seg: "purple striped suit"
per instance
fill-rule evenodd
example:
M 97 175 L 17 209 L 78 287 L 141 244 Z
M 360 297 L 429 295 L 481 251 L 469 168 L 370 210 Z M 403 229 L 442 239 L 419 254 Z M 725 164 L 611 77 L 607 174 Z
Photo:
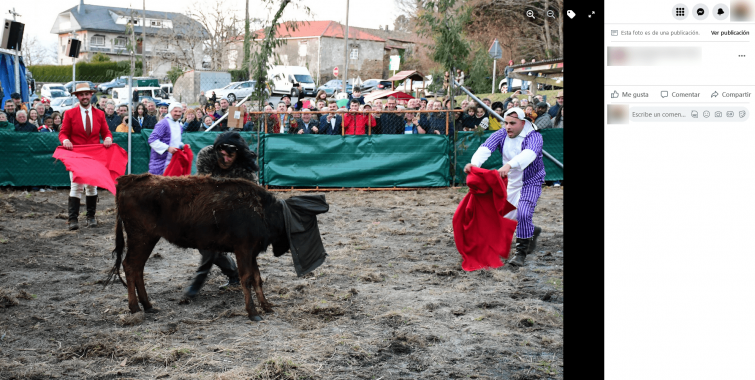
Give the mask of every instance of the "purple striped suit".
M 518 223 L 516 233 L 516 238 L 531 238 L 534 234 L 534 225 L 532 221 L 532 217 L 538 200 L 541 194 L 541 186 L 544 181 L 545 175 L 545 171 L 542 156 L 542 150 L 543 140 L 541 134 L 533 130 L 529 132 L 522 142 L 521 148 L 522 152 L 526 149 L 534 151 L 537 158 L 524 169 L 521 187 L 521 192 L 517 207 L 517 219 Z M 503 153 L 503 147 L 507 136 L 506 129 L 501 129 L 492 134 L 481 146 L 486 147 L 492 152 L 499 150 Z M 510 158 L 503 157 L 504 165 Z

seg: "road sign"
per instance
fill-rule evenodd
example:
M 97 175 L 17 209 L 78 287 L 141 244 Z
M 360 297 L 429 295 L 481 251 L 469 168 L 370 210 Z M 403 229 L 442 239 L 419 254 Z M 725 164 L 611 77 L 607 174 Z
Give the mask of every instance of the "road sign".
M 489 56 L 495 60 L 501 59 L 502 57 L 502 49 L 497 39 L 495 39 L 489 51 Z
M 398 55 L 393 55 L 391 56 L 390 57 L 389 70 L 399 70 L 400 60 L 400 56 Z
M 338 77 L 339 72 L 338 67 L 335 67 L 333 70 L 333 75 L 334 77 Z

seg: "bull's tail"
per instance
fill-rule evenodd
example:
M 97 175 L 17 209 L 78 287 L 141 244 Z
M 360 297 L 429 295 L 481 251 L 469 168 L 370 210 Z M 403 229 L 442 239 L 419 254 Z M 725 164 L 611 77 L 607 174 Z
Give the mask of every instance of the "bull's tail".
M 120 274 L 120 269 L 122 261 L 122 257 L 125 246 L 125 243 L 123 235 L 123 223 L 120 217 L 118 212 L 116 212 L 116 221 L 115 238 L 116 246 L 112 253 L 113 256 L 116 260 L 113 268 L 109 274 L 107 279 L 105 282 L 105 287 L 112 281 L 114 276 L 117 276 L 120 281 L 123 285 L 127 287 L 126 283 L 123 279 Z

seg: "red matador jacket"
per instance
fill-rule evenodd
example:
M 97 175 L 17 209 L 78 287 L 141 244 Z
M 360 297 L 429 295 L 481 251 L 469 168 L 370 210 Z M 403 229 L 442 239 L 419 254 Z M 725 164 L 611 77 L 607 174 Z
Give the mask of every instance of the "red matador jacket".
M 453 217 L 453 227 L 455 244 L 463 259 L 462 268 L 466 271 L 473 271 L 486 268 L 496 268 L 503 265 L 500 258 L 508 258 L 513 237 L 517 224 L 515 220 L 504 218 L 506 214 L 516 208 L 507 201 L 507 186 L 508 178 L 502 179 L 498 171 L 472 167 L 470 173 L 467 177 L 468 193 L 460 203 Z

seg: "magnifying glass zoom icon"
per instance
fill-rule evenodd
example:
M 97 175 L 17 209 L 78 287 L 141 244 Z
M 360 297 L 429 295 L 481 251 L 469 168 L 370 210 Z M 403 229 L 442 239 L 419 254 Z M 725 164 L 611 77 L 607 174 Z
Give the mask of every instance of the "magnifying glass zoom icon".
M 547 12 L 547 16 L 550 17 L 555 18 L 554 13 L 554 11 L 552 10 L 548 10 Z
M 534 17 L 534 12 L 532 10 L 528 10 L 526 13 L 527 17 L 535 18 Z

